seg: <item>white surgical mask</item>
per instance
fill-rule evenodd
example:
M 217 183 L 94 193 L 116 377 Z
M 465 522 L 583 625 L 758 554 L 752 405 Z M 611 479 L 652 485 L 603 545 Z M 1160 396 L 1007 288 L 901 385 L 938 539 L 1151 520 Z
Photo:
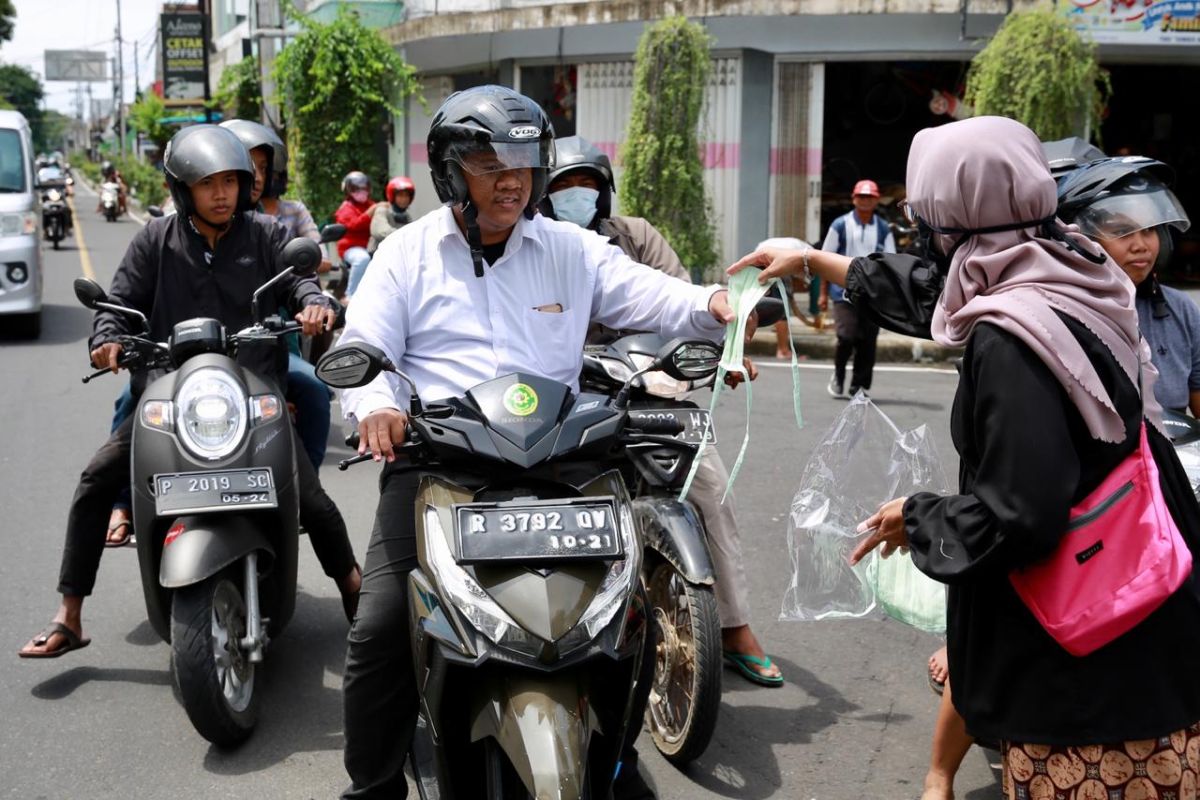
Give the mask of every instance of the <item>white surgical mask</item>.
M 559 220 L 568 221 L 585 228 L 591 223 L 597 212 L 597 202 L 599 195 L 599 191 L 590 188 L 579 186 L 574 186 L 550 194 L 549 197 L 556 216 Z

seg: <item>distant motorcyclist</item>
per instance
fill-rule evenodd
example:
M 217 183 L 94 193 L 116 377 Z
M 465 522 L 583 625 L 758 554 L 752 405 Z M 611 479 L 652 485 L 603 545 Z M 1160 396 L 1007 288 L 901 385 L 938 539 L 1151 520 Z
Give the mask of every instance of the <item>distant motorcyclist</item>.
M 371 222 L 376 208 L 386 204 L 372 202 L 370 198 L 370 181 L 365 173 L 356 170 L 350 172 L 343 178 L 341 186 L 345 200 L 335 213 L 335 222 L 346 225 L 346 233 L 337 243 L 338 253 L 349 269 L 349 276 L 346 294 L 348 298 L 353 295 L 362 279 L 371 260 L 371 256 L 367 249 L 369 243 Z
M 408 210 L 415 196 L 415 185 L 410 177 L 404 176 L 397 176 L 390 179 L 385 189 L 386 204 L 377 204 L 373 213 L 370 229 L 370 241 L 367 250 L 373 255 L 381 242 L 389 235 L 411 221 Z
M 125 215 L 127 208 L 126 203 L 127 201 L 128 187 L 122 175 L 113 162 L 107 160 L 102 163 L 101 168 L 102 181 L 116 184 L 118 197 L 118 212 Z M 98 202 L 97 211 L 102 213 L 103 209 L 102 203 Z
M 228 330 L 240 330 L 253 322 L 246 298 L 281 269 L 282 229 L 248 210 L 254 170 L 246 149 L 235 135 L 214 125 L 196 125 L 178 132 L 167 146 L 164 167 L 179 214 L 152 220 L 136 234 L 115 274 L 109 295 L 114 302 L 140 311 L 148 318 L 151 339 L 165 342 L 177 322 L 196 317 L 216 317 Z M 58 590 L 63 598 L 52 623 L 23 647 L 19 655 L 28 658 L 57 657 L 90 643 L 83 635 L 81 615 L 84 598 L 92 592 L 104 546 L 104 523 L 120 488 L 128 482 L 134 415 L 126 419 L 92 458 L 83 473 L 70 508 Z M 361 578 L 340 512 L 321 487 L 306 457 L 296 448 L 301 520 L 326 573 L 338 583 L 347 617 L 353 614 Z M 317 333 L 333 322 L 333 306 L 313 281 L 287 276 L 267 292 L 266 301 L 290 307 L 306 333 Z M 89 348 L 93 366 L 119 371 L 121 349 L 116 337 L 132 332 L 127 316 L 103 310 L 97 312 Z M 238 360 L 264 378 L 283 384 L 285 355 L 274 342 L 240 350 Z M 146 373 L 134 375 L 134 395 L 140 394 L 147 382 Z
M 616 183 L 609 158 L 592 143 L 577 136 L 556 139 L 556 167 L 549 175 L 548 193 L 541 203 L 541 212 L 552 218 L 568 221 L 602 234 L 634 260 L 690 283 L 689 274 L 664 236 L 645 219 L 611 214 Z M 729 475 L 716 448 L 705 448 L 691 497 L 701 511 L 711 543 L 718 579 L 715 589 L 723 630 L 723 648 L 726 658 L 746 679 L 769 686 L 782 685 L 783 677 L 763 650 L 749 626 L 749 604 L 741 544 L 732 501 L 720 502 Z

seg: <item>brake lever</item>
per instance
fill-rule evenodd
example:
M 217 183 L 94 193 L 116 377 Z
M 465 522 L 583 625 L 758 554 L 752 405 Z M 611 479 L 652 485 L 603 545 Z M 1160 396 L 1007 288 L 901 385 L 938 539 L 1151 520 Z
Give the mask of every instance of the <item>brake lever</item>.
M 369 452 L 345 459 L 339 461 L 338 466 L 339 471 L 345 471 L 351 466 L 365 461 L 372 460 L 373 455 Z
M 106 374 L 111 373 L 111 369 L 107 367 L 100 369 L 93 373 L 82 378 L 81 380 L 83 384 L 86 384 L 93 380 Z

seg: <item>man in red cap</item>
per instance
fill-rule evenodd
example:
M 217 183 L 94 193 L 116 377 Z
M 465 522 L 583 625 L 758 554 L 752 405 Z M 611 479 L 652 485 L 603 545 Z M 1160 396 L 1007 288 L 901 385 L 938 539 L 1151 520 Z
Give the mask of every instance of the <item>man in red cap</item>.
M 828 393 L 835 398 L 853 397 L 860 390 L 865 393 L 870 390 L 876 354 L 877 325 L 846 301 L 842 287 L 821 282 L 820 310 L 825 310 L 832 298 L 837 343 L 834 373 L 827 388 Z M 887 222 L 875 213 L 881 193 L 873 180 L 860 180 L 854 187 L 852 199 L 854 210 L 834 220 L 822 245 L 822 249 L 854 258 L 877 252 L 895 253 L 895 242 Z M 845 392 L 845 371 L 852 354 L 854 361 L 849 393 Z

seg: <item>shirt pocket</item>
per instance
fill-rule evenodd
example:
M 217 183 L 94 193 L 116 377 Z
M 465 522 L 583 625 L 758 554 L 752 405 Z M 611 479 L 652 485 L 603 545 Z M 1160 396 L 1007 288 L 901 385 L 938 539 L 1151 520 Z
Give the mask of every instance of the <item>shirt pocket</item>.
M 527 345 L 536 364 L 545 376 L 569 384 L 576 376 L 578 365 L 581 359 L 582 343 L 574 341 L 571 314 L 565 310 L 561 312 L 548 312 L 527 308 L 522 316 Z

